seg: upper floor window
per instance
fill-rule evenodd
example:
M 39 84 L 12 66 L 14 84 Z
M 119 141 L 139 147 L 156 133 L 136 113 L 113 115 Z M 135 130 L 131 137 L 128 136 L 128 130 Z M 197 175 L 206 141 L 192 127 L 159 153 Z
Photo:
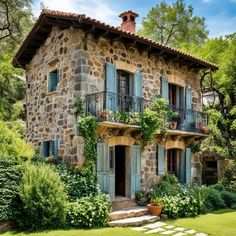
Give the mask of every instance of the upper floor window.
M 132 95 L 133 93 L 133 81 L 131 77 L 131 74 L 128 73 L 124 71 L 118 70 L 117 73 L 117 93 L 121 95 Z
M 169 104 L 174 108 L 183 108 L 184 106 L 184 88 L 180 86 L 174 84 L 170 84 L 168 85 L 169 87 Z
M 48 92 L 52 92 L 57 91 L 57 88 L 59 80 L 59 73 L 57 68 L 56 70 L 54 70 L 49 73 L 48 82 Z

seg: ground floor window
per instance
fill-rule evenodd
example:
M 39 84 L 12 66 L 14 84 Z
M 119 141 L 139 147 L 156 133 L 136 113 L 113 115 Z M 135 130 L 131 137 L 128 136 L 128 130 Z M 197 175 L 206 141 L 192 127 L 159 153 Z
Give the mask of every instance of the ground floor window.
M 175 177 L 179 177 L 180 173 L 180 157 L 181 151 L 178 149 L 171 149 L 167 150 L 167 170 L 168 174 L 171 174 L 177 176 Z

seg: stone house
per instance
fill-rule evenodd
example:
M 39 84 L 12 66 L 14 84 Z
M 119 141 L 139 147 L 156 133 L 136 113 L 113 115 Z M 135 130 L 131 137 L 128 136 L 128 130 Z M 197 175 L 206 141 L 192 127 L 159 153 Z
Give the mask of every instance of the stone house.
M 139 36 L 135 32 L 135 19 L 138 15 L 130 10 L 120 15 L 122 22 L 121 27 L 114 27 L 83 15 L 47 10 L 43 10 L 36 23 L 13 59 L 14 66 L 25 69 L 27 84 L 26 109 L 27 117 L 26 140 L 32 144 L 44 158 L 52 154 L 56 160 L 81 164 L 84 160 L 83 152 L 84 140 L 78 133 L 76 126 L 77 118 L 75 114 L 74 101 L 78 96 L 85 101 L 87 114 L 91 113 L 101 120 L 97 132 L 98 148 L 97 171 L 101 188 L 110 194 L 113 200 L 117 196 L 133 198 L 136 191 L 141 188 L 148 188 L 159 181 L 166 172 L 176 175 L 182 183 L 201 182 L 202 164 L 198 155 L 191 152 L 190 144 L 207 136 L 200 129 L 206 124 L 206 120 L 202 113 L 202 99 L 200 83 L 202 72 L 209 70 L 214 71 L 218 69 L 216 65 L 187 54 L 178 50 Z M 159 95 L 168 100 L 171 107 L 179 114 L 176 128 L 168 130 L 167 138 L 162 142 L 157 134 L 153 142 L 143 147 L 141 147 L 139 126 L 120 123 L 113 120 L 106 121 L 100 119 L 101 113 L 105 111 L 142 112 L 144 108 Z

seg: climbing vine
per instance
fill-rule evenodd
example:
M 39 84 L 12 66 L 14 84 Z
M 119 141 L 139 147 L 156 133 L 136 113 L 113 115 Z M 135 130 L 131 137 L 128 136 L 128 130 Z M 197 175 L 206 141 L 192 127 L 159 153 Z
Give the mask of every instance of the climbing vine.
M 84 111 L 83 106 L 84 102 L 78 97 L 77 97 L 74 103 L 75 111 L 76 115 L 83 116 L 84 115 Z
M 95 163 L 97 159 L 97 154 L 96 143 L 97 145 L 96 136 L 96 130 L 98 126 L 98 124 L 95 117 L 90 115 L 83 118 L 77 123 L 77 127 L 81 133 L 84 137 L 85 141 L 84 152 L 86 159 L 87 160 L 85 164 L 88 166 Z
M 162 98 L 157 98 L 154 103 L 149 107 L 151 108 L 146 108 L 143 113 L 140 113 L 140 128 L 143 140 L 147 142 L 153 141 L 155 133 L 160 133 L 163 139 L 166 133 L 167 133 L 168 125 L 166 118 L 172 114 L 172 112 L 166 100 Z

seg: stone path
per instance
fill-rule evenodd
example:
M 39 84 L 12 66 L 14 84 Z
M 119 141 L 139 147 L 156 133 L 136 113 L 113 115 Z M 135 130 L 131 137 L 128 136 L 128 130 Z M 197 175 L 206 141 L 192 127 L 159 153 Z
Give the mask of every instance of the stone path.
M 189 229 L 182 227 L 178 227 L 171 225 L 166 224 L 168 223 L 160 222 L 161 221 L 145 225 L 141 227 L 130 228 L 132 229 L 130 230 L 139 231 L 143 231 L 145 235 L 146 234 L 153 234 L 157 233 L 164 236 L 164 235 L 177 236 L 185 236 L 189 235 L 194 236 L 208 236 L 208 234 L 200 232 L 197 232 L 197 231 L 193 229 Z

